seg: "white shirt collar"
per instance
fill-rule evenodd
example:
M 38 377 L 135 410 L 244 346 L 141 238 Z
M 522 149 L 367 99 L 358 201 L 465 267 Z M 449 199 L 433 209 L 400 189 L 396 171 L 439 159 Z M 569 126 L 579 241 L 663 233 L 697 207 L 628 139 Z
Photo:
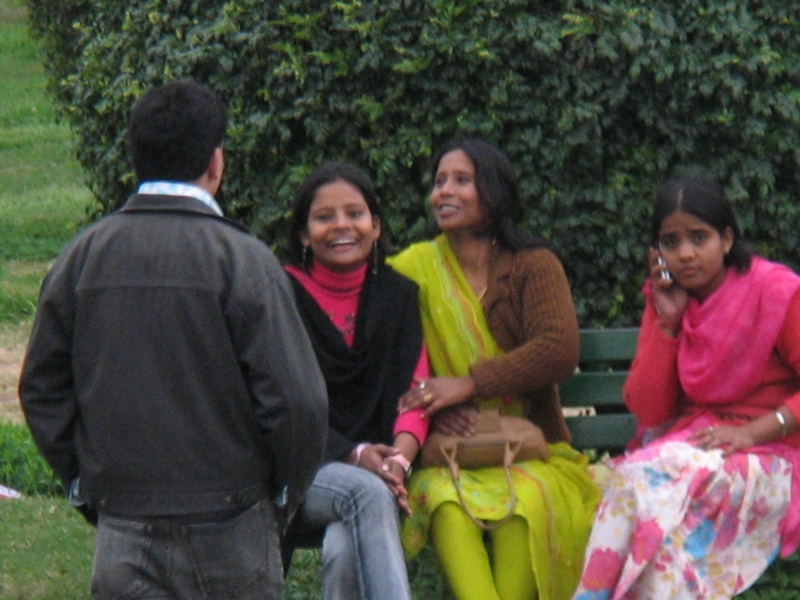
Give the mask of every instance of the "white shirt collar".
M 223 216 L 223 212 L 211 194 L 205 190 L 197 186 L 183 182 L 165 181 L 147 181 L 140 184 L 137 190 L 137 194 L 148 195 L 156 195 L 185 196 L 194 198 L 199 200 L 211 208 L 218 216 Z

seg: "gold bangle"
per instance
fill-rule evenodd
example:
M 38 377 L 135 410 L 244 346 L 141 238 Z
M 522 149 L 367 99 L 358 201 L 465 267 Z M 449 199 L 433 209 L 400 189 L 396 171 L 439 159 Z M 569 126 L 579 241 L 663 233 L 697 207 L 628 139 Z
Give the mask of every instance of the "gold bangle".
M 775 415 L 781 427 L 781 434 L 783 438 L 788 434 L 786 420 L 784 415 L 780 411 L 776 410 Z

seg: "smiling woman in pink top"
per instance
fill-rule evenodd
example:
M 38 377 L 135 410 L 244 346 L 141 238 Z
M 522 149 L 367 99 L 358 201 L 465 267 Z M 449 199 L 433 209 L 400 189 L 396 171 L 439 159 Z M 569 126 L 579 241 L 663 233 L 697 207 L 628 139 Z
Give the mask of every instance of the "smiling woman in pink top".
M 300 526 L 325 530 L 322 554 L 325 599 L 410 599 L 410 590 L 398 532 L 400 511 L 409 513 L 405 477 L 427 433 L 428 421 L 420 418 L 420 410 L 398 416 L 398 399 L 418 380 L 428 377 L 427 358 L 423 346 L 416 285 L 384 264 L 387 242 L 375 194 L 367 176 L 353 165 L 331 162 L 316 169 L 299 188 L 293 208 L 288 242 L 292 261 L 286 268 L 295 289 L 298 306 L 326 381 L 329 399 L 329 423 L 326 462 L 316 475 L 301 511 Z
M 800 448 L 800 278 L 788 268 L 753 255 L 742 240 L 740 228 L 722 187 L 707 176 L 697 174 L 668 181 L 656 196 L 652 225 L 653 247 L 649 252 L 650 276 L 644 287 L 645 307 L 636 355 L 624 391 L 625 401 L 642 426 L 637 448 L 613 463 L 615 473 L 601 503 L 589 543 L 581 583 L 575 598 L 579 600 L 598 598 L 728 598 L 750 587 L 777 555 L 793 554 L 800 540 Z

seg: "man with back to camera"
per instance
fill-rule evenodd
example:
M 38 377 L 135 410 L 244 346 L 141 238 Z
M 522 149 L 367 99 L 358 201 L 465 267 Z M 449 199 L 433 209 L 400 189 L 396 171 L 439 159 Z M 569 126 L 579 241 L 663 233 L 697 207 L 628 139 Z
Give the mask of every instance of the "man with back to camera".
M 84 230 L 63 250 L 44 281 L 20 382 L 20 396 L 24 414 L 37 446 L 56 473 L 70 488 L 70 498 L 90 520 L 98 515 L 92 582 L 92 598 L 191 599 L 206 598 L 281 599 L 283 582 L 279 535 L 301 500 L 323 457 L 327 424 L 326 390 L 284 271 L 266 246 L 224 217 L 214 198 L 224 170 L 222 142 L 227 128 L 227 109 L 211 90 L 195 82 L 174 82 L 150 90 L 132 108 L 129 135 L 139 189 L 119 211 Z

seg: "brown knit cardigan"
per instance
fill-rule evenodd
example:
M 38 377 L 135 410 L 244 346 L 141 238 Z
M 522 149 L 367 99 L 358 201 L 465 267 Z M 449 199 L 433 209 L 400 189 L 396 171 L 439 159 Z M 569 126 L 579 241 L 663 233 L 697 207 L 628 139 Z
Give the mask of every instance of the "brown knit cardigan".
M 561 262 L 549 249 L 539 248 L 514 252 L 499 250 L 492 257 L 488 286 L 482 302 L 490 331 L 505 354 L 476 363 L 470 370 L 476 384 L 477 396 L 486 398 L 514 394 L 524 399 L 527 417 L 541 427 L 548 442 L 571 440 L 561 408 L 557 384 L 575 372 L 579 356 L 579 336 L 578 325 L 569 284 Z

